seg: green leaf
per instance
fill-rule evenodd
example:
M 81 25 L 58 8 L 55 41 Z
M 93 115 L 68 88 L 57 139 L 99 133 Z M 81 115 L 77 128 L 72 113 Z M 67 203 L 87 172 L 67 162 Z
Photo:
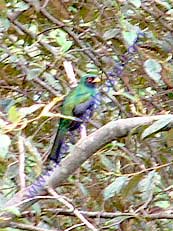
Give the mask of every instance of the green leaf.
M 10 25 L 10 21 L 6 18 L 0 17 L 0 32 L 4 30 L 4 29 L 7 30 L 9 29 Z
M 65 40 L 66 42 L 67 33 L 64 31 L 60 29 L 58 29 L 57 32 L 56 36 L 58 36 L 56 38 L 58 43 L 60 44 L 58 45 L 63 45 L 64 43 Z
M 171 205 L 169 200 L 159 200 L 161 201 L 156 201 L 155 204 L 155 206 L 157 206 L 161 208 L 166 209 L 170 207 Z
M 20 114 L 17 110 L 16 106 L 12 106 L 8 111 L 8 120 L 12 122 L 13 123 L 18 122 L 20 117 Z
M 103 38 L 106 40 L 107 40 L 111 39 L 115 37 L 119 34 L 119 30 L 114 28 L 115 29 L 111 29 L 107 31 L 103 34 Z
M 36 111 L 40 109 L 41 107 L 42 109 L 44 104 L 35 104 L 29 107 L 24 107 L 19 109 L 20 114 L 23 118 L 24 117 L 28 115 L 31 114 Z
M 7 156 L 10 144 L 11 144 L 11 141 L 9 136 L 5 134 L 0 134 L 0 158 L 3 159 Z
M 56 39 L 58 44 L 61 46 L 63 46 L 66 40 L 66 37 L 57 37 Z
M 61 48 L 62 52 L 65 52 L 69 50 L 73 44 L 73 42 L 71 41 L 66 41 Z
M 136 175 L 130 179 L 126 186 L 124 188 L 122 192 L 122 197 L 125 198 L 133 194 L 134 190 L 137 185 L 141 180 L 143 176 L 143 174 L 140 174 Z
M 104 190 L 103 195 L 105 200 L 106 200 L 120 193 L 120 192 L 124 186 L 128 181 L 129 180 L 127 176 L 123 176 L 116 178 L 114 182 L 107 186 Z
M 24 2 L 20 1 L 21 2 L 17 2 L 15 5 L 15 8 L 19 11 L 23 11 L 28 9 L 29 7 L 29 5 Z
M 169 92 L 167 95 L 168 95 L 169 99 L 173 100 L 173 92 Z
M 143 139 L 152 134 L 156 132 L 157 132 L 165 127 L 171 122 L 173 121 L 173 117 L 172 115 L 168 115 L 168 116 L 153 123 L 152 125 L 145 129 L 141 136 L 142 140 Z
M 15 104 L 15 100 L 11 98 L 8 98 L 0 100 L 0 110 L 7 112 L 8 112 L 8 111 L 10 108 L 11 107 Z
M 156 188 L 156 184 L 157 186 L 160 182 L 160 176 L 157 172 L 153 171 L 152 171 L 150 172 L 149 172 L 147 176 L 141 181 L 139 185 L 139 189 L 142 194 L 141 193 L 142 199 L 143 201 L 147 201 L 153 194 Z
M 129 98 L 132 102 L 136 102 L 137 98 L 136 100 L 136 97 L 127 92 L 124 92 L 119 94 L 127 98 L 128 100 Z
M 6 198 L 8 199 L 12 197 L 16 192 L 16 182 L 12 179 L 5 177 L 6 175 L 3 177 L 5 178 L 3 182 L 3 184 L 1 184 L 1 188 L 3 189 L 3 193 L 5 197 Z
M 141 5 L 141 0 L 129 0 L 129 2 L 135 6 L 137 8 L 139 8 Z
M 114 218 L 107 222 L 106 221 L 106 226 L 111 226 L 113 223 L 114 227 L 115 227 L 115 226 L 120 224 L 124 221 L 134 216 L 126 215 L 121 215 L 119 216 Z
M 37 77 L 42 73 L 43 69 L 41 68 L 34 68 L 28 71 L 27 80 L 31 80 Z
M 124 39 L 128 46 L 132 46 L 136 40 L 137 39 L 137 35 L 136 31 L 130 30 L 132 31 L 123 31 L 122 34 Z
M 157 1 L 157 3 L 163 7 L 165 7 L 167 9 L 172 9 L 172 4 L 171 6 L 172 1 L 168 0 L 163 0 L 161 1 Z M 167 12 L 168 14 L 168 11 Z
M 89 192 L 85 186 L 84 184 L 80 183 L 79 182 L 78 186 L 81 192 L 85 197 L 89 197 Z
M 110 171 L 115 171 L 116 166 L 115 165 L 109 158 L 103 155 L 101 155 L 101 161 L 104 166 Z
M 46 82 L 51 86 L 57 90 L 61 90 L 62 88 L 59 82 L 59 81 L 54 78 L 55 75 L 51 73 L 46 72 L 43 74 L 43 78 L 44 77 Z
M 56 41 L 61 48 L 61 51 L 64 52 L 68 51 L 73 44 L 73 41 L 68 40 L 67 37 L 67 33 L 60 29 L 56 30 L 50 33 L 50 37 L 56 40 Z
M 41 215 L 41 205 L 39 203 L 34 203 L 32 206 L 32 210 L 38 215 L 36 216 Z
M 13 206 L 9 207 L 8 207 L 3 210 L 11 213 L 15 215 L 16 216 L 21 216 L 21 214 L 19 208 Z
M 9 165 L 7 170 L 6 171 L 6 178 L 11 179 L 16 179 L 14 178 L 18 177 L 19 171 L 19 167 L 17 163 L 12 164 L 14 165 Z
M 6 198 L 5 197 L 2 193 L 3 190 L 1 188 L 0 199 L 0 214 L 2 210 L 3 212 L 4 208 L 4 204 L 7 203 L 8 199 Z M 0 221 L 2 218 L 1 216 L 1 218 Z M 2 182 L 1 181 L 1 183 L 2 183 Z
M 149 59 L 145 61 L 144 64 L 144 68 L 149 77 L 155 81 L 155 82 L 160 83 L 161 81 L 161 75 L 162 67 L 160 63 L 156 60 L 152 59 Z

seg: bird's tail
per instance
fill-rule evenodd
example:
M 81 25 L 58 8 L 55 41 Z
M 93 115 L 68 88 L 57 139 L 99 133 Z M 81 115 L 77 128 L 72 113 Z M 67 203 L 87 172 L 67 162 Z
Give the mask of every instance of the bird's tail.
M 50 159 L 51 160 L 57 163 L 59 163 L 61 159 L 62 153 L 61 154 L 62 150 L 61 149 L 64 142 L 65 135 L 68 129 L 64 128 L 63 129 L 60 125 L 59 127 L 54 140 L 50 153 L 49 157 Z

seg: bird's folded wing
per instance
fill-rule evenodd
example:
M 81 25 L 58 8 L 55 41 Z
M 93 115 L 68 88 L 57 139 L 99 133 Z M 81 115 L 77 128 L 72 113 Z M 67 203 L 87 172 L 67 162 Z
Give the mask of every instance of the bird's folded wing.
M 75 107 L 73 110 L 74 115 L 77 116 L 83 115 L 88 109 L 91 109 L 91 111 L 94 104 L 94 99 L 93 98 L 91 99 L 79 104 L 76 106 Z

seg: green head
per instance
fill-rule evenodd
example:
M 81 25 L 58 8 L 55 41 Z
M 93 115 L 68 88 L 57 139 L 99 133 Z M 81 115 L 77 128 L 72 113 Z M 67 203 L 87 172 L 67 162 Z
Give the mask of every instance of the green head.
M 92 88 L 95 88 L 97 83 L 101 81 L 100 80 L 97 75 L 93 74 L 86 74 L 83 76 L 82 77 L 79 84 L 82 85 Z

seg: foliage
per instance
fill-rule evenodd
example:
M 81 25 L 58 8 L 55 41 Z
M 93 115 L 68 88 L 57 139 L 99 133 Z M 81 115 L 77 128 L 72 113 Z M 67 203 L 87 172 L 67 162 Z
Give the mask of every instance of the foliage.
M 160 1 L 122 0 L 65 1 L 55 0 L 36 1 L 32 4 L 27 0 L 12 0 L 6 1 L 0 0 L 0 7 L 1 12 L 0 21 L 0 97 L 0 165 L 1 187 L 0 198 L 1 206 L 26 184 L 30 185 L 48 163 L 45 160 L 52 138 L 57 126 L 57 118 L 62 116 L 59 109 L 63 98 L 70 90 L 69 78 L 64 67 L 64 61 L 71 61 L 78 80 L 83 73 L 91 71 L 101 76 L 102 82 L 100 89 L 102 93 L 101 103 L 92 119 L 101 126 L 112 120 L 123 118 L 147 115 L 164 114 L 171 114 L 173 110 L 173 73 L 173 65 L 172 61 L 173 41 L 172 33 L 173 23 L 172 17 L 173 3 L 169 0 Z M 107 145 L 84 164 L 79 171 L 69 178 L 67 184 L 58 189 L 58 193 L 70 198 L 75 206 L 85 211 L 96 211 L 101 212 L 89 221 L 101 230 L 173 230 L 173 221 L 153 218 L 156 213 L 169 211 L 172 206 L 172 185 L 173 172 L 172 167 L 173 155 L 173 131 L 168 125 L 171 119 L 168 115 L 167 119 L 158 121 L 147 127 L 142 127 L 139 134 L 122 138 Z M 49 229 L 57 228 L 64 230 L 80 222 L 77 218 L 69 215 L 64 209 L 59 212 L 62 216 L 56 214 L 56 207 L 63 206 L 54 200 L 47 200 L 32 207 L 31 211 L 25 211 L 21 218 L 19 212 L 12 208 L 13 213 L 20 217 L 17 222 Z M 114 217 L 104 217 L 98 220 L 99 215 L 101 218 L 102 211 L 120 213 Z M 88 134 L 96 129 L 93 125 L 88 124 Z M 107 87 L 109 77 L 113 86 Z M 84 226 L 80 226 L 74 230 L 84 230 Z M 115 70 L 121 70 L 115 78 Z M 3 230 L 17 230 L 12 227 Z M 31 219 L 26 221 L 28 215 Z M 23 163 L 25 168 L 22 173 Z M 167 131 L 162 130 L 166 127 Z

